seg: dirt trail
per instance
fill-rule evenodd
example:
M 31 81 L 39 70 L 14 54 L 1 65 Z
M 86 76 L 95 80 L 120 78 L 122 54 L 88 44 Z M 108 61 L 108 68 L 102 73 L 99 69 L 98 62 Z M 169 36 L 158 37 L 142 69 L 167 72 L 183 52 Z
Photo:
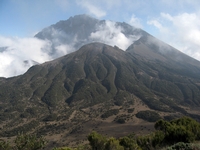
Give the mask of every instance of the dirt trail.
M 77 110 L 73 111 L 69 118 L 69 120 L 72 120 L 74 118 L 77 111 L 75 111 Z

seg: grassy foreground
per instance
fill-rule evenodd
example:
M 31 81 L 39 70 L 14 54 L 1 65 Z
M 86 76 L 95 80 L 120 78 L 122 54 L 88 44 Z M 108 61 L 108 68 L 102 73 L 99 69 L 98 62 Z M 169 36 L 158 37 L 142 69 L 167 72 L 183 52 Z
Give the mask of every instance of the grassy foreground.
M 113 137 L 106 137 L 94 131 L 88 135 L 88 144 L 82 145 L 78 145 L 74 148 L 66 147 L 56 147 L 50 149 L 55 150 L 153 150 L 157 149 L 168 150 L 200 150 L 200 146 L 197 141 L 200 141 L 200 123 L 193 119 L 188 117 L 181 117 L 183 118 L 175 119 L 170 121 L 160 120 L 157 121 L 154 126 L 156 131 L 151 133 L 147 135 L 140 136 L 136 136 L 132 134 L 117 139 Z M 19 134 L 16 138 L 12 144 L 6 141 L 0 140 L 0 150 L 34 150 L 47 149 L 46 146 L 48 142 L 42 137 L 38 137 L 35 135 Z

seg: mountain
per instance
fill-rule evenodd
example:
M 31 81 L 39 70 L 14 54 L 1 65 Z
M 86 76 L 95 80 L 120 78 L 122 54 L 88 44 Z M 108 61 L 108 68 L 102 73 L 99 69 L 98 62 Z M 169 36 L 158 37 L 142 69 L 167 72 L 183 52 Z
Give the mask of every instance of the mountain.
M 12 137 L 16 135 L 20 132 L 34 133 L 45 136 L 49 141 L 49 145 L 53 147 L 57 145 L 76 144 L 76 142 L 85 142 L 87 134 L 94 130 L 107 135 L 118 137 L 134 132 L 138 134 L 148 133 L 153 130 L 153 123 L 157 120 L 161 118 L 169 120 L 184 115 L 200 120 L 199 108 L 200 104 L 200 62 L 184 54 L 167 44 L 159 40 L 142 30 L 132 27 L 125 23 L 115 23 L 98 20 L 85 15 L 81 15 L 70 18 L 66 21 L 61 21 L 56 24 L 49 27 L 38 33 L 36 37 L 53 42 L 51 55 L 55 55 L 57 46 L 72 43 L 77 49 L 69 54 L 58 58 L 54 60 L 33 66 L 23 75 L 10 78 L 0 78 L 0 137 L 5 138 Z M 111 39 L 104 43 L 97 35 L 101 33 L 96 27 L 104 28 L 105 26 L 114 26 L 117 31 L 109 31 L 114 28 L 107 28 L 102 32 Z M 123 49 L 118 45 L 113 43 L 114 37 L 125 39 L 131 39 L 124 45 L 128 48 Z M 58 31 L 65 36 L 56 36 Z M 97 38 L 91 40 L 92 35 Z
M 159 57 L 153 61 L 152 55 L 151 59 L 142 57 L 142 54 L 136 54 L 139 47 L 141 47 L 140 39 L 124 51 L 117 47 L 95 42 L 83 46 L 77 51 L 49 62 L 31 67 L 25 74 L 17 77 L 0 79 L 0 105 L 1 116 L 0 114 L 1 128 L 0 133 L 1 137 L 11 137 L 21 132 L 29 132 L 43 135 L 53 143 L 64 144 L 75 141 L 84 140 L 86 135 L 94 129 L 102 133 L 114 136 L 121 136 L 130 132 L 145 133 L 153 130 L 153 122 L 160 118 L 170 119 L 185 115 L 198 119 L 200 119 L 197 109 L 199 106 L 200 93 L 199 78 L 195 73 L 184 73 L 188 65 L 195 68 L 199 72 L 198 62 L 183 54 L 189 61 L 194 62 L 194 65 L 184 62 L 171 61 L 170 65 L 165 64 L 168 60 L 168 56 L 161 53 L 157 53 L 148 45 L 143 42 L 144 46 L 148 47 L 145 53 L 156 53 Z M 178 71 L 173 69 L 180 66 Z
M 91 17 L 87 15 L 83 14 L 84 15 L 77 15 L 73 17 L 71 17 L 67 20 L 59 21 L 59 22 L 44 29 L 40 32 L 35 35 L 35 37 L 40 39 L 50 41 L 52 44 L 52 48 L 50 52 L 48 49 L 48 53 L 55 58 L 61 55 L 58 54 L 58 50 L 63 44 L 66 48 L 67 46 L 68 51 L 66 52 L 72 52 L 78 49 L 82 46 L 89 43 L 94 42 L 100 42 L 114 46 L 115 45 L 125 50 L 125 49 L 141 36 L 143 35 L 147 35 L 148 33 L 138 28 L 136 28 L 124 22 L 123 23 L 106 20 L 99 20 Z
M 0 53 L 7 58 L 11 59 L 8 63 L 4 63 L 4 64 L 0 66 L 0 70 L 2 70 L 0 76 L 6 77 L 10 77 L 20 75 L 26 72 L 31 66 L 35 65 L 32 60 L 36 62 L 43 63 L 46 61 L 49 61 L 65 55 L 77 50 L 82 46 L 89 43 L 94 42 L 101 42 L 113 46 L 115 45 L 124 50 L 129 46 L 142 35 L 148 34 L 146 32 L 140 29 L 131 26 L 126 23 L 124 23 L 106 20 L 99 20 L 87 15 L 76 15 L 76 16 L 68 18 L 70 19 L 60 21 L 43 29 L 43 30 L 37 33 L 34 38 L 27 38 L 26 37 L 27 41 L 20 39 L 12 39 L 14 44 L 8 45 L 3 46 L 5 47 L 0 47 Z M 29 56 L 25 53 L 30 50 L 35 51 L 34 55 Z M 24 61 L 30 62 L 25 64 L 24 65 Z M 9 70 L 7 69 L 5 74 L 5 68 L 9 68 Z M 25 45 L 30 45 L 30 47 Z M 17 54 L 20 53 L 20 55 Z

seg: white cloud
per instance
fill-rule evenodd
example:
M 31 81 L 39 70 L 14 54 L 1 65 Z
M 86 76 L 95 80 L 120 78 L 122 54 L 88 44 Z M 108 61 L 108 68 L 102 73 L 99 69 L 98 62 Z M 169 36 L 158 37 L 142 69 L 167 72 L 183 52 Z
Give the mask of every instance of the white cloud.
M 77 41 L 76 37 L 74 38 L 73 38 L 69 35 L 67 35 L 63 30 L 55 29 L 54 27 L 50 27 L 45 29 L 41 32 L 43 33 L 45 37 L 48 37 L 50 41 L 45 41 L 48 42 L 53 45 L 53 49 L 45 49 L 45 52 L 50 54 L 52 59 L 57 58 L 61 56 L 65 55 L 75 50 L 74 45 Z M 51 40 L 51 43 L 50 42 Z
M 110 21 L 106 21 L 104 25 L 103 23 L 100 27 L 99 26 L 96 32 L 91 33 L 90 38 L 91 39 L 94 41 L 102 42 L 107 44 L 110 45 L 114 46 L 115 45 L 124 50 L 126 50 L 128 46 L 130 46 L 133 42 L 139 38 L 140 37 L 136 36 L 126 37 L 123 33 L 123 29 L 121 27 L 117 26 L 115 22 Z
M 143 27 L 139 18 L 138 18 L 133 14 L 131 17 L 130 22 L 129 20 L 129 24 L 137 28 L 143 28 Z
M 52 27 L 43 30 L 43 34 L 47 36 L 52 41 L 45 40 L 41 40 L 37 38 L 19 38 L 17 37 L 11 38 L 0 36 L 0 77 L 9 77 L 19 75 L 24 73 L 30 66 L 34 65 L 34 61 L 40 63 L 44 63 L 45 61 L 49 61 L 59 57 L 67 54 L 76 50 L 75 47 L 79 41 L 77 41 L 77 37 L 75 35 L 73 38 L 62 31 L 61 30 L 57 30 Z M 140 37 L 132 35 L 125 36 L 123 33 L 124 29 L 116 24 L 115 22 L 109 21 L 105 21 L 102 25 L 97 27 L 95 32 L 91 33 L 90 37 L 89 37 L 88 41 L 96 41 L 105 43 L 113 46 L 115 45 L 124 50 L 129 46 L 136 40 Z M 68 43 L 65 42 L 68 41 Z
M 55 50 L 52 50 L 52 44 L 50 41 L 46 41 L 35 38 L 22 38 L 14 37 L 16 38 L 11 38 L 0 36 L 0 77 L 7 77 L 16 76 L 22 74 L 28 70 L 34 63 L 35 62 L 39 63 L 43 63 L 64 55 L 74 50 L 73 46 L 67 45 L 58 44 L 55 48 Z
M 77 1 L 77 4 L 81 6 L 87 10 L 90 14 L 94 15 L 98 18 L 100 18 L 104 16 L 106 16 L 106 11 L 103 10 L 99 7 L 91 3 L 91 1 L 81 0 L 83 1 Z
M 43 51 L 46 49 L 50 48 L 50 43 L 46 41 L 44 41 L 34 38 L 16 38 L 18 37 L 13 38 L 9 38 L 0 36 L 0 48 L 5 47 L 3 51 L 0 52 L 0 76 L 7 77 L 15 76 L 24 73 L 29 67 L 33 65 L 33 61 L 40 63 L 51 59 L 49 55 Z
M 164 18 L 170 21 L 173 21 L 173 18 L 170 14 L 164 13 L 159 14 Z
M 151 20 L 147 22 L 147 24 L 152 25 L 153 25 L 160 30 L 164 29 L 163 28 L 162 24 L 157 20 Z
M 148 24 L 150 24 L 154 26 L 158 29 L 159 29 L 159 38 L 164 41 L 175 47 L 181 51 L 199 60 L 200 60 L 200 15 L 197 13 L 184 13 L 176 15 L 171 15 L 168 13 L 161 13 L 159 18 L 152 20 L 148 21 Z
M 49 59 L 48 55 L 44 54 L 46 53 L 42 51 L 42 48 L 44 48 L 46 49 L 50 47 L 50 43 L 49 42 L 40 40 L 36 38 L 19 38 L 17 37 L 13 38 L 9 38 L 0 36 L 0 47 L 8 47 L 6 51 L 4 51 L 4 53 L 8 53 L 14 56 L 16 56 L 23 59 L 31 59 L 36 61 L 40 63 L 44 61 L 45 60 Z
M 75 49 L 72 45 L 62 44 L 63 45 L 59 45 L 55 47 L 57 52 L 56 55 L 57 55 L 56 58 L 62 56 L 63 56 L 74 51 L 75 51 Z

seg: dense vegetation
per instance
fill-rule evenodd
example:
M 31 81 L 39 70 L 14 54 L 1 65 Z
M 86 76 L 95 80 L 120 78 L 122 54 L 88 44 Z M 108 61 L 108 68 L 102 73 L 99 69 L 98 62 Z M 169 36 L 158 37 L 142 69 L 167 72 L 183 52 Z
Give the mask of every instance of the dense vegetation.
M 3 140 L 0 141 L 0 150 L 36 150 L 43 149 L 45 146 L 47 142 L 43 137 L 38 137 L 35 135 L 24 134 L 20 134 L 15 138 L 14 143 L 15 144 L 10 144 L 10 143 Z
M 104 136 L 94 131 L 88 135 L 87 139 L 90 144 L 80 145 L 75 148 L 66 147 L 54 148 L 50 148 L 53 150 L 152 150 L 156 149 L 179 150 L 200 150 L 200 145 L 192 143 L 200 140 L 200 123 L 188 117 L 181 117 L 183 118 L 175 119 L 170 121 L 160 120 L 155 123 L 155 127 L 156 131 L 151 133 L 147 135 L 142 135 L 136 136 L 135 134 L 131 134 L 124 137 L 117 138 Z M 36 135 L 19 134 L 12 145 L 9 143 L 2 140 L 0 142 L 0 150 L 38 150 L 44 148 L 47 142 L 44 138 L 40 137 L 36 137 Z

